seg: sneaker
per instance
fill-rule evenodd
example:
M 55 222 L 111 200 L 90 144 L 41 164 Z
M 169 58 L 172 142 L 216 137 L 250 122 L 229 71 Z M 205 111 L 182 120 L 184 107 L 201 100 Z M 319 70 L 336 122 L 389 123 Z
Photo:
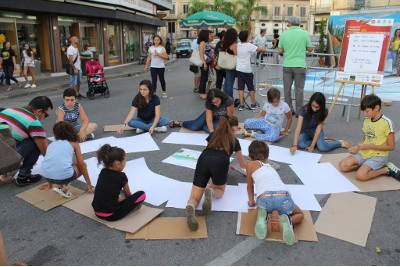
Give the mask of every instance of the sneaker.
M 243 105 L 239 105 L 238 108 L 239 111 L 243 111 L 245 108 L 245 106 Z
M 32 86 L 29 84 L 27 84 L 23 87 L 26 88 L 30 88 Z
M 192 231 L 196 231 L 198 228 L 198 223 L 195 217 L 195 210 L 193 205 L 189 204 L 186 207 L 186 215 L 188 228 Z
M 77 99 L 80 99 L 78 100 L 82 99 L 86 99 L 86 97 L 80 94 L 77 95 Z
M 144 132 L 144 130 L 142 129 L 136 128 L 136 134 L 139 134 Z
M 385 174 L 388 176 L 390 176 L 400 181 L 400 169 L 395 165 L 391 162 L 387 163 L 386 165 L 388 169 L 387 173 Z
M 166 126 L 162 126 L 160 127 L 155 127 L 155 131 L 158 132 L 167 132 L 167 127 Z
M 285 214 L 283 214 L 279 216 L 282 225 L 283 231 L 283 241 L 288 245 L 293 245 L 295 240 L 292 222 L 290 216 Z
M 212 202 L 212 189 L 210 188 L 206 188 L 204 194 L 205 198 L 204 201 L 202 205 L 202 209 L 204 214 L 209 214 L 211 210 Z
M 36 88 L 37 87 L 34 83 L 33 85 L 32 83 L 31 88 Z
M 91 134 L 87 135 L 86 140 L 91 140 L 95 138 L 95 137 L 94 133 L 89 133 Z
M 258 215 L 257 220 L 255 226 L 255 234 L 257 238 L 263 240 L 266 238 L 267 234 L 267 225 L 268 221 L 267 212 L 265 209 L 259 209 L 258 211 Z
M 250 109 L 252 110 L 260 108 L 260 104 L 259 106 L 256 102 L 255 104 L 251 104 Z
M 20 186 L 23 186 L 32 184 L 37 182 L 42 179 L 41 175 L 37 174 L 39 175 L 30 175 L 26 176 L 18 175 L 16 179 L 15 178 L 15 183 Z

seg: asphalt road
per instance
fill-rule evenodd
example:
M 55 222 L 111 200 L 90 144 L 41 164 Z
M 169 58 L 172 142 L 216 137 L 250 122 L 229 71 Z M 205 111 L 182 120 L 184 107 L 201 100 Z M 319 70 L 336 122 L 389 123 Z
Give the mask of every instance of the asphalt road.
M 8 259 L 10 264 L 20 260 L 32 265 L 204 265 L 208 264 L 237 265 L 400 265 L 400 230 L 399 223 L 400 195 L 398 191 L 363 193 L 378 199 L 370 234 L 365 248 L 320 234 L 318 234 L 319 242 L 300 242 L 291 247 L 275 242 L 262 242 L 252 237 L 236 235 L 237 213 L 227 212 L 213 212 L 206 218 L 208 233 L 208 239 L 186 240 L 156 240 L 152 241 L 138 240 L 124 241 L 125 233 L 112 229 L 63 207 L 58 207 L 48 212 L 44 212 L 14 196 L 28 189 L 11 184 L 0 184 L 0 227 L 5 243 Z M 99 128 L 95 133 L 97 138 L 110 136 L 114 133 L 102 133 L 102 126 L 121 123 L 129 110 L 133 97 L 137 94 L 139 82 L 143 79 L 150 79 L 150 72 L 132 77 L 109 80 L 111 97 L 107 99 L 97 95 L 95 100 L 81 100 L 82 104 L 91 121 L 98 123 Z M 167 67 L 166 76 L 168 99 L 161 99 L 162 115 L 171 119 L 184 120 L 193 119 L 204 110 L 204 103 L 193 91 L 193 74 L 188 72 L 188 59 L 179 59 Z M 195 171 L 187 168 L 161 163 L 161 161 L 178 150 L 181 146 L 160 142 L 174 129 L 164 133 L 154 133 L 153 137 L 161 151 L 128 154 L 128 160 L 144 157 L 150 169 L 154 172 L 182 181 L 191 182 Z M 357 142 L 362 138 L 362 120 L 357 119 L 356 108 L 351 109 L 350 123 L 346 124 L 346 117 L 342 117 L 342 107 L 336 106 L 328 122 L 324 127 L 325 136 Z M 285 183 L 302 183 L 286 164 L 281 164 L 280 175 Z M 14 107 L 26 105 L 33 95 L 0 101 L 0 107 Z M 383 107 L 383 112 L 394 121 L 396 127 L 400 124 L 399 109 L 400 103 L 395 102 L 391 107 Z M 298 120 L 294 119 L 290 134 L 275 144 L 285 147 L 291 147 L 294 129 Z M 184 210 L 167 208 L 160 216 L 169 217 L 185 217 Z M 230 170 L 228 184 L 234 185 L 240 182 L 246 182 L 244 178 L 236 172 Z M 62 90 L 47 93 L 56 107 L 62 103 Z M 254 112 L 248 110 L 242 111 L 235 110 L 235 114 L 242 122 L 247 118 L 255 116 Z M 46 131 L 50 136 L 52 126 L 56 119 L 54 110 L 44 124 Z M 390 155 L 390 160 L 400 165 L 399 144 Z M 325 204 L 329 196 L 318 196 L 321 206 Z M 311 212 L 314 222 L 319 217 L 319 212 Z M 74 181 L 73 185 L 85 189 L 83 183 Z M 257 100 L 262 103 L 267 100 L 257 94 Z M 84 158 L 94 157 L 95 153 L 87 153 Z M 332 153 L 346 152 L 341 147 Z M 126 131 L 123 136 L 135 134 L 131 131 Z M 200 150 L 195 146 L 184 146 L 191 149 Z M 381 253 L 376 253 L 376 247 L 380 247 Z M 305 100 L 309 98 L 310 93 L 306 92 Z M 161 96 L 160 84 L 157 95 Z M 83 86 L 83 93 L 88 86 Z M 350 228 L 351 222 L 347 222 Z

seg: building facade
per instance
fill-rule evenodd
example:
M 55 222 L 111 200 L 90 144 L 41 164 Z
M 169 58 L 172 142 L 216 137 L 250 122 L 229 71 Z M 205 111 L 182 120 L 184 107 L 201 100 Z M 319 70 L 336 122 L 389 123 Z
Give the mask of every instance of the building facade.
M 99 60 L 103 66 L 123 64 L 139 58 L 142 49 L 147 38 L 155 34 L 160 27 L 166 26 L 165 22 L 161 21 L 157 15 L 157 10 L 172 10 L 172 0 L 92 0 L 88 1 L 72 0 L 13 0 L 11 1 L 0 1 L 0 36 L 11 42 L 12 48 L 17 54 L 17 64 L 19 64 L 23 45 L 28 42 L 33 51 L 36 62 L 36 68 L 40 66 L 42 70 L 53 72 L 63 72 L 68 62 L 66 54 L 70 36 L 77 36 L 80 41 L 79 47 L 82 54 L 87 54 Z

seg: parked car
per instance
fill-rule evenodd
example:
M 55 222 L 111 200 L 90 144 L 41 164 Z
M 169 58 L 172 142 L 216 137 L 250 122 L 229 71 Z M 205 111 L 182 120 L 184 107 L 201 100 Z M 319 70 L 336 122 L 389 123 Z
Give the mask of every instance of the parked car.
M 184 56 L 190 56 L 191 47 L 191 43 L 188 41 L 179 41 L 181 42 L 177 42 L 176 49 L 176 57 L 178 58 Z

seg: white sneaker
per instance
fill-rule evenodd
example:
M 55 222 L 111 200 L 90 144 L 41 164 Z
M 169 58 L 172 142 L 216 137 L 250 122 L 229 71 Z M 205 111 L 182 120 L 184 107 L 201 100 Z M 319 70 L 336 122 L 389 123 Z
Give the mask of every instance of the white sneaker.
M 158 132 L 167 132 L 167 127 L 166 126 L 162 126 L 160 127 L 155 127 L 155 131 Z
M 136 129 L 136 134 L 139 134 L 144 132 L 144 130 L 137 128 Z
M 30 88 L 32 86 L 29 84 L 27 84 L 23 87 L 26 88 Z
M 91 134 L 87 135 L 86 140 L 91 140 L 95 138 L 95 137 L 94 133 L 89 133 Z
M 36 86 L 37 85 L 33 84 L 32 83 L 31 88 L 36 88 Z

